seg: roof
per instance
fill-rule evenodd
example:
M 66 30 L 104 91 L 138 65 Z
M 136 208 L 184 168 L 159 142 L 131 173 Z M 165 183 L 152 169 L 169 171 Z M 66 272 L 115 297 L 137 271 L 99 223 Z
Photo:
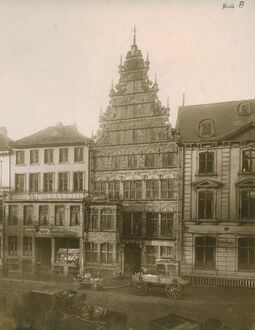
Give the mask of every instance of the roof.
M 12 140 L 8 137 L 5 135 L 0 133 L 0 151 L 7 151 L 9 147 L 12 142 Z
M 249 139 L 255 140 L 255 129 L 253 129 L 255 121 L 255 99 L 250 99 L 248 100 L 242 100 L 225 102 L 208 104 L 192 105 L 179 107 L 176 129 L 176 133 L 180 136 L 180 140 L 187 143 L 192 142 L 234 140 L 238 133 L 240 139 L 245 140 Z M 204 138 L 199 135 L 199 126 L 200 122 L 208 119 L 212 120 L 214 124 L 214 132 L 213 136 Z M 242 115 L 237 111 L 243 103 L 250 104 L 250 114 Z M 246 137 L 242 134 L 245 129 L 249 129 L 249 134 L 246 134 Z
M 58 124 L 55 126 L 51 126 L 44 129 L 38 132 L 23 138 L 15 141 L 12 145 L 14 148 L 35 147 L 51 146 L 64 145 L 72 145 L 88 143 L 90 139 L 82 134 L 78 131 L 75 125 L 68 125 Z

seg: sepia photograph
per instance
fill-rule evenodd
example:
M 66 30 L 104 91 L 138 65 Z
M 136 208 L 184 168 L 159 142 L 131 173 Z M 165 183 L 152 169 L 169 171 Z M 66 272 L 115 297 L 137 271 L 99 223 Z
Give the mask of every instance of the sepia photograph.
M 22 0 L 0 0 L 0 330 L 255 330 L 255 12 L 255 2 L 250 0 Z

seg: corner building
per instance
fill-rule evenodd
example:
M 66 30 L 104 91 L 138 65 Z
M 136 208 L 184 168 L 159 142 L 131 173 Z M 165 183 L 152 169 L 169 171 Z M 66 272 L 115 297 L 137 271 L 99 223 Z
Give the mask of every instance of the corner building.
M 91 166 L 91 183 L 92 195 L 85 235 L 85 269 L 92 272 L 98 272 L 104 275 L 118 273 L 132 274 L 144 267 L 153 267 L 159 259 L 163 259 L 172 263 L 174 271 L 178 271 L 177 253 L 178 211 L 179 188 L 178 173 L 178 156 L 176 144 L 173 138 L 172 129 L 169 123 L 169 107 L 163 107 L 157 97 L 158 87 L 157 82 L 152 83 L 148 78 L 149 62 L 148 58 L 144 60 L 141 51 L 137 47 L 135 35 L 133 43 L 125 58 L 124 64 L 120 63 L 119 68 L 120 79 L 117 85 L 111 88 L 109 105 L 104 113 L 100 117 L 100 128 L 97 133 L 96 140 L 92 153 Z

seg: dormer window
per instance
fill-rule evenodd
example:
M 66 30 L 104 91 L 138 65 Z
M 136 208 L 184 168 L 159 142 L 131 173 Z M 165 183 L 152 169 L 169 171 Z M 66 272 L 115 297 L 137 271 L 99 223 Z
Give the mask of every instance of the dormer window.
M 199 132 L 201 137 L 212 137 L 214 134 L 214 128 L 213 121 L 209 119 L 208 120 L 204 120 L 200 122 L 199 128 Z
M 251 108 L 250 103 L 246 102 L 245 103 L 241 103 L 238 107 L 238 111 L 239 115 L 250 115 L 251 113 Z

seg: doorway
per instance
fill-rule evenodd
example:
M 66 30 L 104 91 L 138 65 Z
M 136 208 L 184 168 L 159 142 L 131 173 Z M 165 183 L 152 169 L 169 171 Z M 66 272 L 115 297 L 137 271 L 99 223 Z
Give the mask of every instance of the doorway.
M 141 270 L 141 249 L 139 245 L 135 243 L 129 243 L 125 245 L 124 252 L 124 273 L 128 275 L 131 275 Z
M 51 238 L 36 238 L 35 242 L 35 246 L 36 266 L 36 272 L 39 273 L 49 273 L 51 269 Z

